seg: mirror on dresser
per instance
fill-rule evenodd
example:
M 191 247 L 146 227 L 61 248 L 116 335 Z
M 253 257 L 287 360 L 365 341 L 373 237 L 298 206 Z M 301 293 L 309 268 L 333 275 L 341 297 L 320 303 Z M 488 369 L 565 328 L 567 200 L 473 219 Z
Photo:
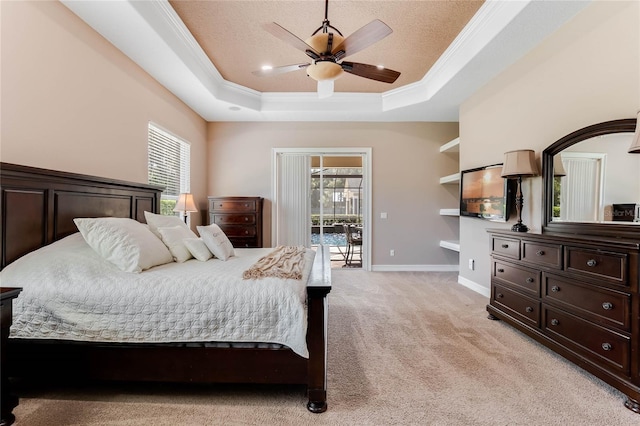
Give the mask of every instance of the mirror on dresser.
M 591 235 L 614 235 L 618 237 L 637 237 L 640 233 L 640 155 L 627 153 L 636 125 L 636 119 L 622 119 L 595 124 L 576 131 L 560 139 L 544 150 L 542 155 L 544 199 L 543 228 L 545 232 L 575 233 Z

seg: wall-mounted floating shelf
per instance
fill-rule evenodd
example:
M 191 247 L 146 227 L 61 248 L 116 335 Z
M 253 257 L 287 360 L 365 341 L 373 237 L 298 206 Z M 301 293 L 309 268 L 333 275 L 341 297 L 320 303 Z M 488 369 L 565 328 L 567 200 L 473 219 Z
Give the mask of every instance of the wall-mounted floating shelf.
M 458 209 L 440 209 L 438 213 L 442 216 L 459 216 L 460 210 Z
M 439 244 L 443 248 L 458 252 L 460 251 L 460 246 L 459 241 L 451 241 L 441 240 Z
M 459 172 L 451 175 L 445 176 L 440 178 L 440 184 L 458 184 L 460 179 L 460 174 Z
M 450 152 L 459 152 L 459 145 L 460 139 L 459 137 L 445 144 L 440 147 L 440 151 L 441 153 Z

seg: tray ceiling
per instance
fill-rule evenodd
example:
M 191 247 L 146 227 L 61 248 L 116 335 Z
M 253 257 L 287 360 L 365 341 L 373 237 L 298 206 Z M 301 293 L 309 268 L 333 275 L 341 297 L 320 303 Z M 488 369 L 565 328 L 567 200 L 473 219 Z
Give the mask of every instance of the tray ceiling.
M 276 22 L 303 40 L 309 36 L 323 23 L 325 2 L 321 0 L 183 1 L 152 0 L 148 1 L 85 1 L 61 0 L 64 4 L 206 120 L 211 121 L 457 121 L 459 105 L 479 88 L 530 50 L 589 3 L 585 1 L 560 2 L 525 0 L 516 1 L 432 0 L 372 1 L 329 0 L 329 22 L 346 37 L 374 19 L 380 19 L 393 29 L 391 35 L 346 59 L 351 61 L 385 66 L 403 73 L 392 85 L 346 74 L 336 80 L 334 96 L 319 100 L 316 91 L 316 83 L 302 70 L 270 77 L 257 77 L 250 73 L 264 65 L 277 66 L 308 62 L 305 54 L 270 34 L 263 27 L 266 23 Z

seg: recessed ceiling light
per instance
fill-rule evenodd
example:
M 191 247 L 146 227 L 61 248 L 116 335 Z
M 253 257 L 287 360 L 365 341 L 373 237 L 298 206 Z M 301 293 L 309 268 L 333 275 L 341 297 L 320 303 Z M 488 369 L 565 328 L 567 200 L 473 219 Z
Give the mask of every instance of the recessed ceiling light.
M 240 111 L 241 109 L 240 107 L 236 106 L 233 106 L 229 107 L 229 110 L 234 111 Z
M 273 67 L 269 65 L 264 65 L 260 68 L 264 71 L 270 70 L 274 68 Z

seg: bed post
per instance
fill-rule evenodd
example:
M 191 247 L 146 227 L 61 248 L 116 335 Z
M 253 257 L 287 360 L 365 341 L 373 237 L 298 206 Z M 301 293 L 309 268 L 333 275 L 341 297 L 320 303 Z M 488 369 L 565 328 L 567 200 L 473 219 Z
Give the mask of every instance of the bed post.
M 309 352 L 307 389 L 308 393 L 308 410 L 314 413 L 321 413 L 327 410 L 327 345 L 328 305 L 327 296 L 331 289 L 331 276 L 329 246 L 318 246 L 311 275 L 307 287 L 308 309 L 308 319 L 307 342 Z

